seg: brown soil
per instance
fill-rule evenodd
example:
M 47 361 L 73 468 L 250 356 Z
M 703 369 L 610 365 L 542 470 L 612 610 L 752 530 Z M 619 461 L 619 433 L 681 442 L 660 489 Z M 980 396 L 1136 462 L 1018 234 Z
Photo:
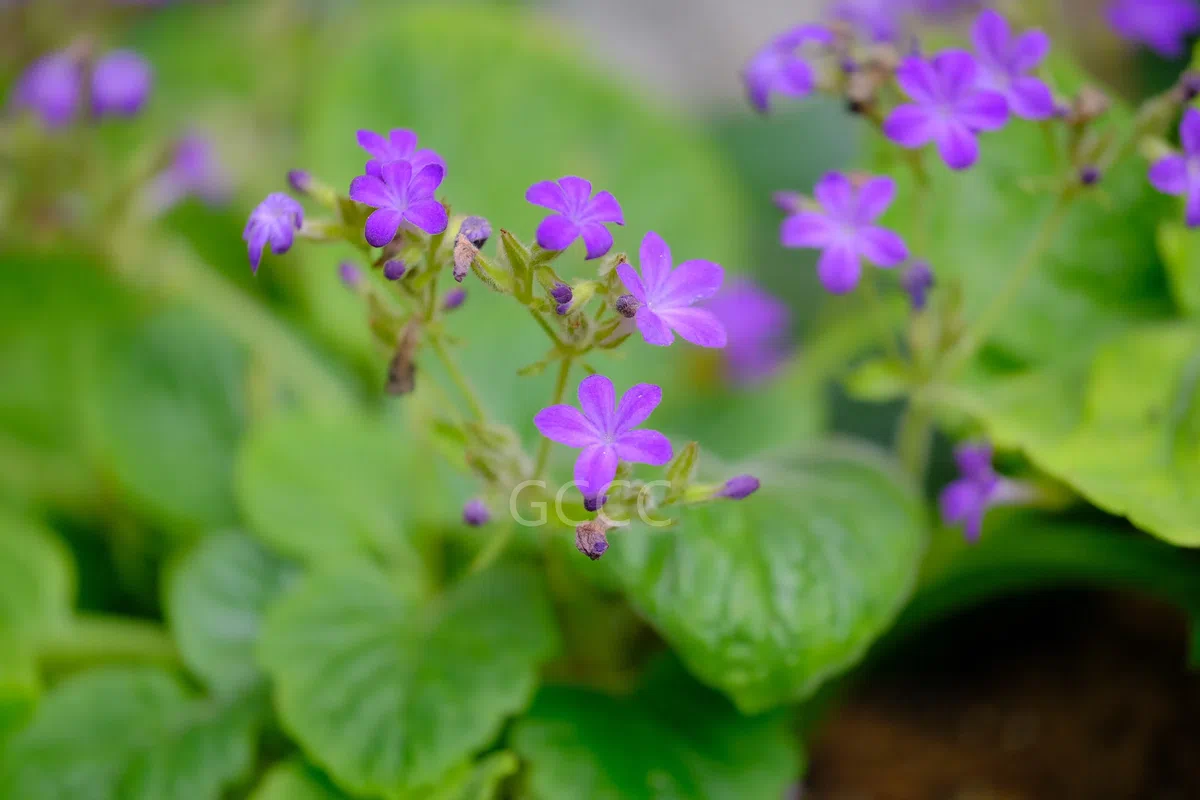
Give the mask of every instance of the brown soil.
M 813 740 L 805 800 L 1189 800 L 1200 798 L 1200 676 L 1186 667 L 1186 620 L 1176 610 L 1127 595 L 1057 592 L 1006 602 L 928 630 L 896 657 L 872 669 L 819 728 Z

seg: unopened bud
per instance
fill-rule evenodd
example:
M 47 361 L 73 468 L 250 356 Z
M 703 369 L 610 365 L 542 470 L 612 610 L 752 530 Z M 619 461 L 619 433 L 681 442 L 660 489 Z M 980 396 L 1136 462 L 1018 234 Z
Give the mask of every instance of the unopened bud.
M 908 294 L 912 308 L 918 312 L 926 307 L 928 290 L 934 285 L 934 276 L 929 264 L 921 260 L 913 262 L 901 275 L 900 282 L 902 289 Z
M 622 317 L 631 318 L 635 316 L 640 304 L 634 296 L 629 294 L 619 296 L 615 305 L 616 310 Z
M 601 495 L 597 496 L 584 497 L 584 509 L 590 512 L 597 512 L 607 501 L 607 495 Z
M 607 550 L 609 545 L 606 536 L 606 529 L 603 523 L 596 521 L 590 521 L 577 526 L 575 543 L 578 550 L 593 561 L 599 559 Z
M 1087 165 L 1080 169 L 1079 174 L 1079 178 L 1081 183 L 1086 186 L 1092 186 L 1099 182 L 1102 175 L 1100 169 L 1093 165 Z
M 362 278 L 362 273 L 358 266 L 350 262 L 343 262 L 339 264 L 338 270 L 340 279 L 347 288 L 356 289 L 361 284 Z
M 491 518 L 491 514 L 485 503 L 480 498 L 474 498 L 466 503 L 463 509 L 463 520 L 465 524 L 474 527 L 478 527 L 487 524 Z
M 800 193 L 792 191 L 778 191 L 772 194 L 772 203 L 786 214 L 791 215 L 797 214 L 801 210 L 804 198 Z
M 728 480 L 721 489 L 717 491 L 715 496 L 735 500 L 745 499 L 758 490 L 761 482 L 756 477 L 749 475 L 740 475 Z
M 570 286 L 561 282 L 557 282 L 550 290 L 551 297 L 559 304 L 570 303 L 574 294 Z
M 389 259 L 384 265 L 383 270 L 383 274 L 386 279 L 392 281 L 397 280 L 405 274 L 406 270 L 406 265 L 404 261 L 400 259 Z
M 478 249 L 482 249 L 490 237 L 492 232 L 490 224 L 486 218 L 479 216 L 469 216 L 463 220 L 459 230 L 459 235 L 464 237 Z
M 453 279 L 461 283 L 467 274 L 473 261 L 479 250 L 461 231 L 456 238 L 453 253 Z
M 456 309 L 462 305 L 466 298 L 466 290 L 462 288 L 457 288 L 447 293 L 443 301 L 442 307 L 444 311 L 450 311 Z
M 1102 91 L 1092 86 L 1084 86 L 1075 97 L 1068 117 L 1069 121 L 1075 124 L 1084 124 L 1096 119 L 1106 113 L 1111 104 L 1109 97 Z
M 311 188 L 312 180 L 310 173 L 303 170 L 292 170 L 287 173 L 287 180 L 291 188 L 296 192 L 302 194 L 307 194 Z

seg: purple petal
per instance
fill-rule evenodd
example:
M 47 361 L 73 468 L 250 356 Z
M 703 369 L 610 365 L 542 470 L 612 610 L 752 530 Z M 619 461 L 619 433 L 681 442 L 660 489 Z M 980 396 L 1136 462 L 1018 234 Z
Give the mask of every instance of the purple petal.
M 586 259 L 590 260 L 604 256 L 611 248 L 613 244 L 613 238 L 603 223 L 591 222 L 581 225 L 581 234 L 586 246 Z
M 907 260 L 909 256 L 909 251 L 902 238 L 894 232 L 880 227 L 867 227 L 858 232 L 859 251 L 867 260 L 880 267 L 890 267 L 895 266 Z
M 576 460 L 574 470 L 574 478 L 585 498 L 596 497 L 605 491 L 615 478 L 618 461 L 616 449 L 613 445 L 594 444 L 584 448 Z
M 1003 67 L 1008 60 L 1010 33 L 1008 22 L 1000 13 L 988 8 L 980 14 L 972 29 L 972 42 L 981 59 L 992 65 Z
M 1161 159 L 1151 166 L 1148 177 L 1151 184 L 1160 192 L 1173 195 L 1181 195 L 1188 191 L 1188 161 L 1186 157 L 1181 155 L 1170 155 Z
M 384 162 L 381 167 L 382 178 L 392 191 L 402 202 L 406 202 L 408 197 L 408 188 L 413 176 L 411 162 L 401 160 L 397 161 Z
M 381 135 L 369 130 L 357 130 L 357 140 L 360 146 L 376 159 L 387 161 L 390 153 L 387 140 Z
M 648 430 L 635 430 L 623 434 L 615 441 L 616 455 L 623 461 L 660 466 L 669 462 L 673 456 L 673 449 L 667 437 L 658 431 Z
M 408 185 L 408 198 L 410 202 L 431 197 L 443 180 L 444 176 L 444 169 L 440 165 L 430 164 L 420 169 L 411 179 Z
M 964 125 L 952 121 L 946 123 L 938 133 L 937 140 L 937 147 L 942 158 L 951 169 L 959 170 L 968 168 L 978 159 L 978 144 L 975 134 Z
M 446 166 L 443 157 L 438 153 L 430 149 L 420 149 L 415 152 L 409 160 L 412 165 L 413 172 L 419 172 L 427 166 L 432 165 L 436 165 L 442 168 L 444 176 Z
M 980 90 L 963 99 L 955 107 L 954 113 L 956 121 L 975 131 L 987 131 L 1000 129 L 1008 120 L 1008 104 L 1004 96 L 998 92 L 987 90 Z M 1051 106 L 1054 102 L 1050 97 Z
M 256 274 L 257 270 L 261 263 L 263 250 L 267 243 L 268 233 L 264 228 L 259 227 L 252 230 L 248 228 L 244 235 L 247 241 L 249 261 L 252 268 L 252 273 Z
M 612 194 L 605 190 L 596 194 L 587 206 L 585 216 L 589 221 L 609 223 L 624 225 L 623 212 L 620 205 Z
M 979 484 L 969 480 L 961 479 L 952 482 L 945 487 L 939 497 L 939 509 L 944 523 L 948 525 L 963 525 L 968 539 L 974 541 L 978 539 L 981 531 L 983 513 L 986 509 L 986 497 Z
M 779 49 L 790 50 L 810 41 L 816 42 L 826 45 L 832 45 L 835 41 L 835 37 L 831 30 L 822 25 L 809 23 L 796 26 L 781 34 L 772 42 L 772 46 Z
M 1031 29 L 1018 36 L 1013 44 L 1012 52 L 1009 58 L 1009 67 L 1014 74 L 1026 72 L 1036 67 L 1045 58 L 1049 51 L 1051 42 L 1049 36 L 1039 29 Z
M 934 68 L 939 74 L 942 97 L 947 101 L 956 103 L 968 97 L 977 84 L 978 68 L 974 57 L 966 51 L 949 50 L 941 53 L 934 57 Z
M 408 160 L 416 149 L 418 138 L 416 134 L 412 131 L 407 129 L 392 129 L 389 133 L 389 140 L 394 154 L 399 157 Z
M 412 224 L 429 234 L 438 234 L 444 232 L 448 225 L 448 214 L 444 204 L 432 199 L 410 205 L 404 213 L 404 217 Z
M 704 260 L 691 260 L 681 264 L 671 272 L 654 301 L 660 309 L 685 306 L 713 296 L 721 287 L 724 277 L 724 270 L 720 265 Z
M 351 183 L 349 193 L 351 199 L 375 208 L 388 207 L 392 205 L 393 200 L 388 188 L 380 178 L 373 175 L 362 175 L 354 178 Z
M 666 242 L 655 231 L 649 231 L 643 239 L 639 253 L 642 279 L 647 297 L 658 297 L 659 289 L 668 278 L 672 265 L 672 259 L 671 252 Z
M 575 176 L 566 176 L 558 181 L 562 189 L 572 216 L 579 216 L 587 207 L 592 187 L 591 183 L 585 179 Z
M 1190 106 L 1185 112 L 1180 125 L 1180 137 L 1184 152 L 1190 155 L 1200 155 L 1200 110 Z
M 911 148 L 924 146 L 935 137 L 938 126 L 934 117 L 925 107 L 913 104 L 899 106 L 893 110 L 884 122 L 883 131 L 887 137 L 901 146 Z
M 642 306 L 637 310 L 635 318 L 636 325 L 648 344 L 659 346 L 668 346 L 674 342 L 674 335 L 662 319 L 647 306 Z
M 1185 212 L 1185 218 L 1186 224 L 1190 227 L 1195 227 L 1200 226 L 1200 182 L 1194 182 L 1189 187 L 1187 194 L 1187 198 Z
M 628 291 L 643 305 L 647 302 L 644 285 L 632 266 L 627 263 L 619 263 L 616 268 L 619 277 Z
M 920 104 L 929 104 L 936 103 L 939 98 L 939 79 L 931 64 L 919 56 L 911 56 L 903 60 L 896 71 L 896 79 L 903 91 L 913 100 Z
M 382 208 L 374 212 L 368 217 L 365 228 L 365 239 L 372 247 L 383 247 L 393 240 L 403 220 L 403 215 L 399 212 L 389 208 Z
M 822 252 L 817 266 L 818 276 L 823 286 L 831 293 L 842 294 L 852 291 L 858 283 L 861 273 L 861 265 L 857 251 L 851 242 L 836 242 Z
M 662 321 L 681 337 L 691 343 L 701 347 L 720 348 L 725 347 L 727 340 L 727 334 L 722 323 L 712 312 L 701 308 L 685 307 L 662 310 L 657 312 Z
M 559 213 L 568 213 L 566 198 L 560 186 L 552 181 L 542 181 L 530 186 L 525 195 L 526 200 L 532 204 L 548 208 Z
M 783 246 L 793 248 L 824 248 L 832 242 L 837 230 L 836 225 L 825 214 L 809 211 L 802 211 L 783 220 L 780 229 L 780 241 Z
M 1024 119 L 1039 120 L 1050 118 L 1056 114 L 1056 104 L 1049 88 L 1042 80 L 1032 77 L 1022 77 L 1013 80 L 1009 88 L 1008 97 L 1010 109 L 1015 115 Z
M 749 102 L 759 111 L 764 113 L 770 110 L 770 93 L 777 71 L 777 57 L 768 58 L 760 56 L 752 60 L 743 71 L 743 80 Z
M 851 218 L 854 210 L 854 191 L 851 183 L 847 176 L 838 172 L 828 172 L 820 179 L 814 188 L 814 196 L 824 211 L 835 220 L 847 220 Z
M 607 377 L 597 374 L 585 378 L 580 384 L 577 391 L 579 400 L 583 413 L 596 429 L 604 434 L 614 433 L 613 424 L 616 402 L 613 384 Z
M 554 405 L 541 410 L 534 416 L 534 424 L 542 435 L 555 442 L 571 447 L 586 447 L 600 441 L 601 435 L 587 418 L 577 409 L 568 405 Z
M 865 224 L 873 222 L 884 213 L 894 199 L 896 191 L 896 185 L 894 180 L 888 177 L 876 177 L 865 182 L 858 191 L 858 206 L 855 221 L 861 224 Z
M 804 97 L 811 93 L 815 85 L 815 77 L 812 69 L 807 62 L 797 57 L 786 60 L 778 75 L 775 90 L 784 95 L 796 97 Z
M 628 432 L 646 420 L 660 403 L 662 398 L 662 391 L 659 386 L 644 383 L 632 386 L 622 397 L 615 414 L 613 432 L 618 435 Z
M 536 238 L 539 246 L 547 250 L 565 250 L 580 234 L 579 226 L 562 214 L 552 214 L 544 219 L 537 229 Z
M 954 450 L 954 459 L 958 470 L 962 476 L 977 482 L 989 482 L 995 477 L 992 465 L 993 449 L 988 442 L 962 443 Z
M 382 162 L 376 159 L 370 159 L 365 163 L 364 172 L 367 174 L 378 178 L 382 181 L 383 177 L 382 170 Z
M 284 225 L 277 228 L 269 233 L 269 238 L 272 252 L 278 255 L 286 253 L 291 247 L 294 242 L 295 229 L 289 225 Z

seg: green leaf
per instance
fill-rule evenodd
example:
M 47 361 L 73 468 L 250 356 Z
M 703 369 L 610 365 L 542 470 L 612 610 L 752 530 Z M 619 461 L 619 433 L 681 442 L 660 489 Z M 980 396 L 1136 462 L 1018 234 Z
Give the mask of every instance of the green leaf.
M 847 393 L 855 399 L 870 402 L 884 402 L 901 398 L 911 392 L 915 382 L 915 378 L 907 364 L 891 358 L 875 358 L 860 364 L 846 376 L 844 383 Z
M 184 661 L 193 672 L 204 680 L 212 691 L 227 694 L 247 687 L 261 676 L 254 654 L 263 615 L 269 605 L 284 589 L 297 572 L 293 567 L 244 534 L 228 533 L 204 538 L 170 576 L 165 604 L 173 633 Z
M 1172 294 L 1178 307 L 1185 313 L 1192 316 L 1200 314 L 1200 234 L 1178 222 L 1170 221 L 1161 223 L 1158 230 L 1158 249 L 1164 263 Z
M 431 792 L 412 795 L 411 800 L 493 800 L 498 797 L 501 785 L 509 778 L 518 772 L 520 766 L 519 759 L 510 751 L 498 751 L 485 756 L 476 763 L 467 765 L 453 773 Z
M 247 774 L 253 762 L 255 736 L 261 704 L 256 698 L 244 698 L 228 704 L 217 704 L 191 696 L 170 674 L 152 668 L 103 668 L 64 681 L 43 699 L 30 725 L 13 738 L 0 756 L 0 797 L 27 800 L 152 800 L 219 800 L 224 790 Z
M 527 797 L 544 800 L 586 796 L 590 800 L 742 800 L 746 798 L 779 798 L 800 773 L 798 744 L 790 733 L 787 715 L 779 712 L 756 717 L 741 717 L 724 698 L 695 684 L 682 670 L 670 670 L 629 699 L 622 700 L 580 689 L 552 687 L 542 689 L 528 715 L 520 721 L 513 732 L 513 746 L 529 764 Z
M 69 553 L 53 534 L 38 524 L 0 509 L 0 633 L 30 643 L 63 632 L 69 624 L 74 593 L 74 573 Z M 0 650 L 0 662 L 6 659 Z
M 315 768 L 299 760 L 277 763 L 266 775 L 251 796 L 249 800 L 352 800 L 352 796 L 344 793 Z
M 1093 503 L 1176 545 L 1200 546 L 1200 495 L 1194 490 L 1200 480 L 1200 326 L 1178 323 L 1145 327 L 1100 346 L 1094 359 L 1073 354 L 1044 369 L 1008 378 L 993 377 L 943 397 L 948 406 L 977 415 L 998 445 L 1020 448 L 1039 467 L 1073 487 Z
M 748 469 L 761 478 L 764 487 L 748 500 L 719 502 L 688 510 L 673 530 L 634 528 L 610 532 L 607 559 L 624 582 L 629 596 L 701 681 L 725 691 L 743 711 L 754 712 L 807 697 L 824 681 L 852 665 L 894 618 L 913 584 L 925 541 L 924 511 L 920 499 L 883 458 L 866 448 L 827 442 L 818 449 L 787 453 Z
M 493 800 L 504 780 L 517 773 L 519 762 L 511 752 L 501 751 L 490 754 L 473 764 L 465 764 L 454 770 L 436 788 L 411 795 L 406 793 L 394 796 L 403 800 Z M 344 793 L 316 768 L 301 761 L 295 760 L 278 764 L 271 769 L 249 800 L 352 800 L 351 795 Z
M 311 576 L 269 612 L 259 657 L 276 687 L 276 706 L 285 727 L 298 740 L 313 761 L 329 771 L 339 783 L 357 792 L 396 794 L 432 784 L 494 738 L 505 718 L 525 708 L 535 689 L 539 663 L 552 656 L 559 645 L 553 615 L 538 574 L 526 569 L 494 567 L 457 585 L 447 594 L 424 605 L 372 567 L 349 565 L 341 569 Z
M 175 307 L 153 317 L 114 344 L 107 358 L 104 378 L 98 388 L 95 432 L 104 457 L 121 487 L 151 513 L 192 533 L 236 522 L 231 476 L 235 448 L 247 422 L 246 355 L 240 347 L 193 311 Z

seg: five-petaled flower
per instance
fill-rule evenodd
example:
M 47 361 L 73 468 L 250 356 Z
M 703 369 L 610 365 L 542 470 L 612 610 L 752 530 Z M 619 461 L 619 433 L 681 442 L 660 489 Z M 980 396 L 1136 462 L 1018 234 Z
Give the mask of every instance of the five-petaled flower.
M 824 250 L 817 264 L 819 280 L 829 292 L 840 294 L 854 290 L 861 277 L 861 257 L 881 267 L 893 267 L 905 261 L 910 253 L 899 234 L 873 224 L 891 203 L 895 195 L 895 183 L 891 178 L 879 177 L 868 179 L 857 189 L 843 173 L 832 172 L 826 174 L 814 187 L 814 195 L 822 210 L 804 210 L 782 221 L 780 236 L 783 246 L 795 248 L 814 248 Z
M 1200 9 L 1193 0 L 1117 0 L 1108 7 L 1108 19 L 1114 30 L 1126 39 L 1143 44 L 1164 57 L 1177 58 L 1184 54 L 1187 39 L 1200 30 Z
M 727 345 L 723 352 L 726 377 L 734 385 L 754 385 L 772 377 L 786 361 L 790 353 L 789 334 L 791 326 L 790 311 L 786 304 L 747 278 L 737 278 L 705 307 L 715 314 L 727 331 Z
M 663 434 L 652 430 L 635 430 L 636 426 L 645 421 L 660 403 L 662 396 L 660 387 L 649 384 L 638 384 L 631 387 L 616 404 L 613 383 L 604 375 L 593 375 L 580 382 L 577 395 L 583 412 L 566 404 L 547 407 L 536 414 L 534 422 L 539 431 L 550 440 L 575 448 L 582 448 L 574 466 L 574 478 L 586 500 L 596 505 L 614 479 L 619 461 L 662 466 L 673 457 L 672 445 Z
M 896 72 L 897 82 L 914 103 L 901 105 L 894 109 L 885 120 L 883 129 L 888 138 L 906 148 L 920 148 L 933 140 L 946 164 L 953 169 L 964 169 L 974 164 L 978 157 L 977 132 L 1001 129 L 1008 119 L 1008 104 L 1003 94 L 982 87 L 979 82 L 979 68 L 971 54 L 961 51 L 946 51 L 928 61 L 918 56 L 906 58 Z
M 384 164 L 394 161 L 406 161 L 410 163 L 414 175 L 430 164 L 435 164 L 441 167 L 444 175 L 446 165 L 442 157 L 436 152 L 430 149 L 417 149 L 418 137 L 413 131 L 405 129 L 392 129 L 387 137 L 369 130 L 357 130 L 357 143 L 373 157 L 366 164 L 365 173 L 380 177 L 380 169 Z
M 303 208 L 296 200 L 283 193 L 272 193 L 254 209 L 244 230 L 243 238 L 248 244 L 249 259 L 252 269 L 256 273 L 261 261 L 263 248 L 269 243 L 274 254 L 282 254 L 288 251 L 293 244 L 295 232 L 303 225 Z
M 1028 501 L 1031 497 L 1030 488 L 1025 484 L 997 475 L 992 466 L 992 448 L 986 443 L 960 445 L 954 453 L 960 476 L 945 487 L 938 498 L 942 521 L 949 526 L 962 526 L 967 540 L 973 542 L 978 540 L 981 534 L 983 518 L 988 509 L 998 505 L 1013 505 Z
M 530 186 L 525 195 L 526 201 L 557 212 L 546 217 L 539 226 L 536 233 L 537 242 L 543 249 L 556 251 L 564 250 L 581 236 L 586 246 L 586 259 L 603 257 L 612 247 L 613 239 L 605 224 L 624 225 L 623 210 L 610 192 L 603 191 L 591 196 L 592 184 L 585 179 L 567 175 L 557 181 L 542 181 Z
M 639 303 L 634 320 L 647 343 L 660 346 L 671 345 L 675 333 L 687 341 L 703 347 L 724 347 L 727 340 L 726 330 L 718 318 L 708 309 L 690 307 L 696 302 L 713 296 L 720 289 L 725 271 L 717 264 L 704 260 L 689 260 L 672 269 L 672 256 L 668 245 L 657 233 L 650 231 L 645 235 L 640 248 L 641 277 L 629 263 L 618 264 L 617 272 L 625 287 Z
M 743 78 L 749 100 L 754 107 L 765 114 L 770 108 L 770 97 L 774 94 L 800 98 L 812 93 L 815 83 L 814 69 L 797 53 L 803 45 L 810 42 L 828 46 L 834 44 L 834 37 L 831 31 L 820 25 L 805 24 L 797 26 L 778 36 L 757 52 L 744 69 Z
M 108 115 L 129 117 L 136 115 L 144 104 L 150 93 L 152 82 L 152 71 L 149 64 L 137 53 L 127 50 L 117 50 L 107 54 L 98 61 L 93 68 L 91 84 L 91 97 L 92 113 L 99 117 Z
M 402 223 L 407 222 L 431 234 L 443 233 L 448 225 L 448 215 L 445 207 L 433 197 L 444 176 L 444 170 L 439 164 L 429 163 L 415 173 L 411 162 L 400 160 L 382 164 L 377 174 L 360 175 L 352 181 L 349 193 L 351 199 L 377 209 L 368 217 L 365 228 L 365 239 L 372 247 L 383 247 L 394 239 Z
M 1149 179 L 1153 186 L 1163 193 L 1186 196 L 1185 220 L 1189 227 L 1200 226 L 1200 110 L 1188 108 L 1184 114 L 1180 127 L 1180 138 L 1184 153 L 1164 156 L 1149 169 Z
M 980 14 L 972 30 L 972 36 L 980 69 L 980 82 L 982 86 L 1003 93 L 1013 114 L 1024 119 L 1037 120 L 1050 118 L 1055 114 L 1057 106 L 1049 87 L 1041 80 L 1026 73 L 1033 69 L 1045 58 L 1050 46 L 1049 37 L 1039 29 L 1028 30 L 1017 36 L 1012 35 L 1008 22 L 1002 15 L 988 8 Z

